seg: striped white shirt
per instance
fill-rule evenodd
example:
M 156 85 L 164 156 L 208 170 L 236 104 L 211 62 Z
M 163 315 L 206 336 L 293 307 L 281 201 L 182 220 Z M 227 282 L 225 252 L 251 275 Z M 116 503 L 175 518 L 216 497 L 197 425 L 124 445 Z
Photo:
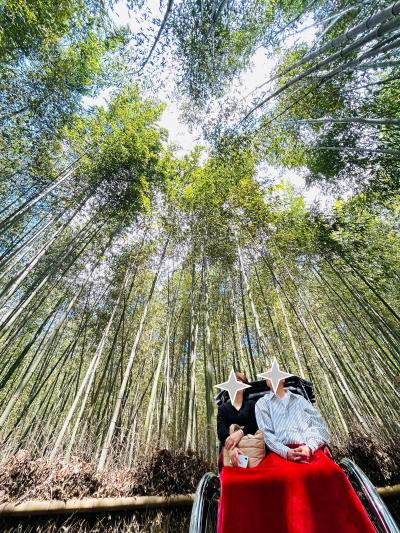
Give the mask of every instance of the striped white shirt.
M 257 401 L 255 408 L 255 413 L 258 426 L 263 432 L 266 445 L 272 451 L 286 459 L 290 444 L 306 444 L 313 452 L 323 445 L 329 443 L 330 437 L 327 427 L 319 411 L 308 401 L 304 397 L 285 390 L 285 396 L 281 398 L 270 391 Z

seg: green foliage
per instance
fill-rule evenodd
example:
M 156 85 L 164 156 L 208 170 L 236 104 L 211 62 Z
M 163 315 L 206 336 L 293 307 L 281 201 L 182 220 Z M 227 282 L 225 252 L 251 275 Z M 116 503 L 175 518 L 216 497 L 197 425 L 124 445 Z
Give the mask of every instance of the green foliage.
M 93 1 L 73 0 L 60 0 L 56 2 L 49 0 L 4 0 L 0 7 L 0 57 L 7 60 L 16 59 L 22 55 L 36 54 L 38 50 L 50 52 L 60 39 L 66 36 L 71 37 L 71 32 L 79 33 L 86 31 L 85 26 L 95 24 L 97 19 L 104 17 L 106 4 Z
M 181 72 L 181 83 L 191 100 L 201 107 L 205 105 L 208 99 L 222 95 L 227 83 L 236 75 L 245 68 L 248 63 L 250 56 L 262 39 L 273 17 L 271 7 L 268 2 L 257 0 L 250 2 L 220 3 L 217 9 L 215 2 L 199 2 L 195 0 L 181 3 L 174 14 L 173 27 L 173 34 L 177 44 L 177 51 Z
M 47 1 L 23 2 L 16 0 L 6 0 L 0 7 L 0 38 L 0 147 L 1 151 L 0 166 L 5 175 L 21 174 L 20 185 L 39 186 L 47 179 L 53 153 L 57 152 L 62 129 L 71 119 L 74 114 L 83 112 L 82 97 L 95 95 L 108 84 L 113 71 L 113 58 L 127 41 L 127 28 L 113 29 L 106 9 L 108 4 L 95 2 L 83 2 L 79 0 L 67 0 L 56 3 Z
M 162 179 L 162 168 L 159 164 L 162 150 L 162 140 L 165 134 L 155 125 L 163 109 L 163 105 L 157 105 L 149 100 L 142 101 L 137 86 L 125 89 L 112 98 L 107 109 L 99 107 L 93 116 L 85 117 L 77 116 L 73 123 L 65 132 L 65 140 L 69 144 L 75 159 L 79 161 L 79 168 L 75 180 L 86 183 L 90 190 L 94 190 L 101 207 L 102 216 L 120 217 L 126 221 L 135 216 L 140 209 L 149 207 L 151 188 Z
M 359 266 L 367 279 L 378 289 L 384 289 L 386 284 L 390 285 L 400 268 L 400 236 L 397 228 L 400 210 L 400 197 L 394 198 L 384 204 L 379 203 L 367 207 L 365 195 L 361 194 L 353 197 L 346 202 L 337 201 L 335 205 L 332 236 L 340 245 L 342 252 L 350 263 L 354 262 Z

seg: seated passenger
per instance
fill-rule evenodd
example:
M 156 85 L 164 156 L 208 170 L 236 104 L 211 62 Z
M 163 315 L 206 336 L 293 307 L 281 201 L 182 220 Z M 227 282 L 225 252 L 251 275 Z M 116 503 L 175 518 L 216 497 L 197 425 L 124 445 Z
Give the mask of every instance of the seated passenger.
M 276 393 L 268 392 L 256 403 L 255 413 L 259 429 L 263 431 L 266 444 L 270 451 L 256 468 L 223 468 L 221 472 L 221 494 L 218 512 L 218 533 L 374 533 L 375 529 L 343 470 L 322 451 L 323 446 L 329 442 L 329 436 L 324 420 L 316 408 L 304 398 L 285 389 L 281 380 Z M 271 381 L 266 379 L 267 385 L 271 388 Z
M 294 393 L 284 388 L 284 380 L 280 380 L 276 393 L 272 393 L 272 382 L 267 378 L 266 383 L 270 390 L 261 398 L 257 402 L 255 410 L 257 423 L 264 434 L 265 442 L 269 450 L 278 454 L 285 459 L 301 463 L 309 462 L 312 454 L 330 442 L 330 436 L 324 420 L 318 410 L 302 396 Z
M 227 449 L 232 466 L 239 466 L 238 455 L 242 452 L 236 447 L 242 437 L 247 434 L 253 434 L 258 430 L 255 414 L 255 401 L 248 399 L 248 389 L 237 390 L 233 403 L 229 400 L 219 406 L 217 417 L 217 433 L 220 444 L 219 449 L 218 469 L 221 470 L 223 465 L 223 446 Z M 248 380 L 244 374 L 240 372 L 235 372 L 236 379 L 248 385 Z M 230 435 L 229 430 L 231 424 L 236 424 L 243 428 L 236 431 Z

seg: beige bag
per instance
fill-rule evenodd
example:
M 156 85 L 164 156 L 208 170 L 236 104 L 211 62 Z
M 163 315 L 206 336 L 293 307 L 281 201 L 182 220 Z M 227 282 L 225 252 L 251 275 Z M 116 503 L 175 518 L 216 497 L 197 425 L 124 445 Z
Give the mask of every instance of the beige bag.
M 237 446 L 243 453 L 249 457 L 249 461 L 248 466 L 252 468 L 258 465 L 265 456 L 265 446 L 263 434 L 261 430 L 259 430 L 253 435 L 249 434 L 242 437 Z M 229 455 L 225 447 L 223 449 L 223 462 L 224 466 L 231 466 Z M 236 424 L 232 424 L 229 429 L 231 434 L 235 431 L 242 428 Z

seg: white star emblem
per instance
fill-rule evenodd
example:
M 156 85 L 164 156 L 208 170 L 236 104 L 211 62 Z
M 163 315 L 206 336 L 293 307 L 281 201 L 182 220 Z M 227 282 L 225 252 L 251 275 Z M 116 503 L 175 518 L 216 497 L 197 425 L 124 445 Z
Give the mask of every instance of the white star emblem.
M 220 389 L 228 391 L 231 403 L 233 403 L 237 392 L 238 391 L 252 386 L 237 380 L 235 374 L 234 370 L 232 368 L 228 381 L 227 381 L 214 386 Z
M 281 371 L 277 362 L 277 358 L 274 358 L 271 368 L 266 372 L 256 375 L 264 379 L 270 379 L 272 384 L 273 392 L 275 393 L 281 380 L 286 378 L 292 376 L 292 374 Z

